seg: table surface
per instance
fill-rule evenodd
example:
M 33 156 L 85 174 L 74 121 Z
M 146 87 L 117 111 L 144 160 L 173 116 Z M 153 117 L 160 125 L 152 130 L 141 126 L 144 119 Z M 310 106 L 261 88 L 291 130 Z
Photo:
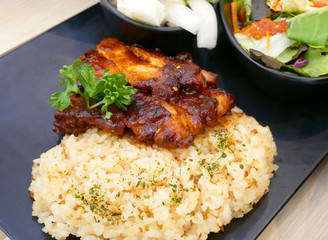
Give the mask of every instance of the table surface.
M 270 240 L 277 239 L 281 240 L 320 239 L 328 239 L 328 156 L 326 158 L 278 214 L 257 239 L 262 240 Z M 73 16 L 98 3 L 98 0 L 72 0 L 68 1 L 64 0 L 22 0 L 16 1 L 4 0 L 0 0 L 0 38 L 1 42 L 0 47 L 0 57 L 6 54 Z M 5 240 L 7 236 L 0 230 L 0 240 Z

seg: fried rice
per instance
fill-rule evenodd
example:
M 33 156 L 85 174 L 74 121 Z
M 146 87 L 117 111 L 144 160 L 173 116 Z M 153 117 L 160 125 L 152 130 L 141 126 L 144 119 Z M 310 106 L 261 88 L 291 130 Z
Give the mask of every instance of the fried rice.
M 183 149 L 167 149 L 135 143 L 132 136 L 127 135 L 120 137 L 95 128 L 77 136 L 67 134 L 59 144 L 34 160 L 32 171 L 32 180 L 29 190 L 34 201 L 32 215 L 37 217 L 39 223 L 44 224 L 43 231 L 58 239 L 65 239 L 71 234 L 84 240 L 113 239 L 206 239 L 210 232 L 218 232 L 234 218 L 244 217 L 269 189 L 270 179 L 277 167 L 273 162 L 276 154 L 276 146 L 269 128 L 263 127 L 252 117 L 248 116 L 237 109 L 233 109 L 232 113 L 221 118 L 217 127 L 208 128 L 201 134 L 197 135 L 189 148 Z

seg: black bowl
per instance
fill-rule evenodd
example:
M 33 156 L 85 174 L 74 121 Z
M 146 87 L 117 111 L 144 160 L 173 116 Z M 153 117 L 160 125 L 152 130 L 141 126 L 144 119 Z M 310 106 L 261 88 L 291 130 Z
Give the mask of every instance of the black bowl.
M 101 0 L 100 3 L 106 20 L 108 25 L 112 26 L 116 26 L 115 28 L 111 27 L 111 29 L 115 29 L 114 36 L 112 37 L 118 37 L 122 41 L 127 44 L 139 44 L 150 49 L 158 48 L 167 54 L 176 54 L 183 51 L 189 51 L 195 44 L 196 39 L 194 35 L 183 29 L 179 27 L 165 27 L 153 26 L 142 23 L 134 20 L 126 16 L 120 12 L 112 5 L 106 0 Z
M 231 0 L 220 0 L 220 6 L 219 13 L 223 28 L 228 40 L 242 59 L 242 63 L 247 70 L 252 80 L 261 90 L 270 95 L 283 100 L 299 100 L 319 97 L 328 92 L 328 77 L 304 77 L 290 74 L 266 67 L 253 59 L 250 56 L 240 45 L 235 38 L 232 31 L 231 10 L 230 6 Z

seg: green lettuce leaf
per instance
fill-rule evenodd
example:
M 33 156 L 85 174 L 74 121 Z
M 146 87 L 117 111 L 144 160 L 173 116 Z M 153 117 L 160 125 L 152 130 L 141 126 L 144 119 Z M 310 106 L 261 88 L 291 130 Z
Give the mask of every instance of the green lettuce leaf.
M 316 10 L 304 13 L 291 18 L 288 24 L 287 35 L 288 38 L 308 44 L 310 46 L 317 48 L 323 48 L 327 45 L 328 37 L 328 5 L 327 7 L 319 8 Z
M 296 68 L 292 66 L 288 66 L 296 72 L 304 76 L 317 77 L 322 76 L 328 74 L 328 54 L 324 52 L 322 52 L 322 49 L 310 48 L 305 52 L 304 58 L 308 60 L 309 63 L 305 66 L 300 68 Z
M 282 52 L 276 59 L 281 62 L 286 63 L 292 60 L 294 57 L 298 52 L 298 47 L 296 48 L 292 46 L 290 47 L 289 47 Z
M 308 49 L 308 47 L 306 44 L 298 42 L 297 42 L 291 46 L 287 48 L 280 54 L 279 55 L 276 59 L 280 61 L 280 62 L 287 63 L 298 58 L 300 55 Z

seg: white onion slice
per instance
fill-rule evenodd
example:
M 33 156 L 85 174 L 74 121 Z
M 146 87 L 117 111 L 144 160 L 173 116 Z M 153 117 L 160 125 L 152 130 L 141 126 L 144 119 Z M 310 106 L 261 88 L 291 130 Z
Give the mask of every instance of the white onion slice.
M 213 7 L 210 3 L 205 0 L 188 0 L 189 5 L 197 16 L 201 19 L 201 22 L 199 30 L 197 34 L 197 44 L 198 48 L 205 48 L 212 49 L 216 46 L 217 42 L 218 31 L 217 26 L 217 20 L 215 11 Z
M 200 25 L 201 22 L 199 17 L 194 13 L 195 12 L 183 4 L 182 3 L 166 2 L 165 5 L 165 19 L 175 25 L 179 26 L 192 33 L 195 34 L 198 32 Z
M 158 0 L 137 0 L 139 1 L 133 0 L 117 0 L 117 8 L 120 12 L 129 17 L 135 20 L 148 24 L 156 26 L 160 26 L 163 21 L 165 15 L 164 12 L 164 5 Z

